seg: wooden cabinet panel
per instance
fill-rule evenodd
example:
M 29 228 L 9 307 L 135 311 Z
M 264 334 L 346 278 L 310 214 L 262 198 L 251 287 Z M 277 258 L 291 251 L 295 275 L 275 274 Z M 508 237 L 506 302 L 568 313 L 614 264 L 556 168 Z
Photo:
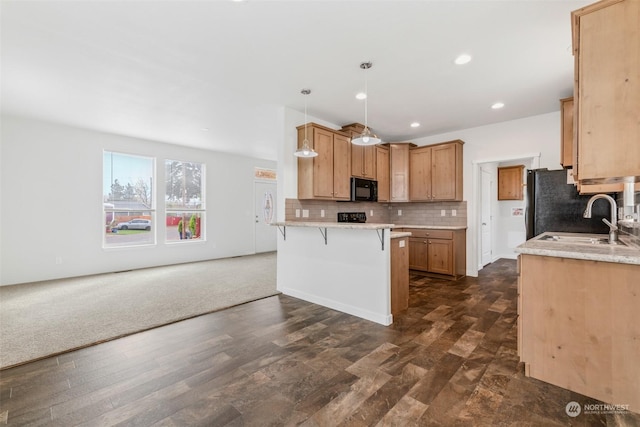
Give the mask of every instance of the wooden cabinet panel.
M 420 147 L 410 150 L 410 201 L 432 201 L 431 184 L 432 156 L 432 149 L 429 147 Z
M 640 25 L 640 2 L 636 0 L 602 1 L 572 12 L 572 18 L 575 61 L 574 120 L 577 145 L 577 163 L 573 174 L 584 184 L 597 184 L 621 182 L 626 178 L 640 181 L 640 107 Z
M 366 179 L 377 180 L 376 155 L 376 146 L 363 146 L 351 144 L 351 172 L 352 176 Z M 364 131 L 364 125 L 358 123 L 354 123 L 342 127 L 341 131 L 348 135 L 351 139 L 359 136 Z
M 516 165 L 518 166 L 500 167 L 498 169 L 498 200 L 523 200 L 523 175 L 524 165 Z
M 313 167 L 313 197 L 333 198 L 334 172 L 333 168 L 334 152 L 333 133 L 320 128 L 313 128 L 313 148 L 319 155 L 311 160 Z M 299 159 L 299 164 L 308 162 L 310 159 Z
M 411 237 L 409 240 L 409 268 L 424 271 L 428 271 L 428 247 L 427 240 L 423 238 L 418 238 Z
M 458 140 L 439 144 L 414 148 L 410 149 L 410 201 L 461 201 L 463 196 L 462 192 L 463 186 L 462 141 Z
M 319 154 L 313 158 L 298 158 L 298 198 L 302 200 L 309 199 L 336 200 L 350 200 L 351 155 L 350 138 L 342 133 L 310 122 L 306 127 L 310 146 Z M 298 126 L 298 146 L 301 147 L 305 134 L 305 125 Z
M 573 158 L 574 154 L 573 145 L 573 125 L 574 115 L 573 117 L 574 104 L 573 97 L 571 97 L 560 100 L 561 108 L 561 150 L 560 163 L 565 168 L 573 167 Z
M 409 239 L 409 267 L 412 269 L 442 275 L 451 276 L 455 278 L 464 276 L 466 272 L 466 230 L 458 230 L 420 229 L 408 228 L 403 230 L 413 233 Z
M 416 145 L 408 143 L 389 143 L 390 155 L 390 201 L 395 202 L 405 202 L 409 201 L 409 148 Z
M 519 320 L 521 359 L 525 364 L 525 372 L 532 377 L 611 404 L 626 403 L 631 411 L 640 412 L 640 365 L 635 357 L 628 356 L 640 354 L 640 312 L 637 308 L 640 297 L 640 266 L 636 265 L 541 256 L 522 254 L 520 258 L 520 296 L 521 308 Z
M 399 238 L 395 239 L 391 239 L 391 312 L 394 315 L 408 308 L 409 292 L 409 253 L 408 238 Z
M 378 202 L 388 202 L 390 199 L 390 178 L 389 149 L 386 147 L 376 146 L 376 166 L 378 186 Z
M 346 136 L 338 134 L 334 134 L 334 152 L 333 163 L 334 167 L 333 174 L 333 185 L 334 193 L 333 198 L 337 200 L 350 200 L 350 188 L 351 166 L 351 145 L 350 138 Z
M 428 242 L 428 271 L 434 273 L 449 275 L 453 275 L 453 240 L 429 239 Z

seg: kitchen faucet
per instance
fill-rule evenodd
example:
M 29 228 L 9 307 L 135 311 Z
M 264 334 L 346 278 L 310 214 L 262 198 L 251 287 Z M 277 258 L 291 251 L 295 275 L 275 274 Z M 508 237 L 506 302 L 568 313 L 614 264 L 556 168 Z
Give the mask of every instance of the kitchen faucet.
M 592 218 L 592 206 L 595 201 L 602 198 L 608 200 L 611 206 L 611 223 L 605 218 L 602 219 L 603 222 L 609 226 L 609 244 L 617 244 L 618 240 L 617 212 L 617 207 L 616 202 L 611 196 L 604 194 L 596 194 L 590 198 L 588 202 L 585 210 L 583 216 L 585 218 Z

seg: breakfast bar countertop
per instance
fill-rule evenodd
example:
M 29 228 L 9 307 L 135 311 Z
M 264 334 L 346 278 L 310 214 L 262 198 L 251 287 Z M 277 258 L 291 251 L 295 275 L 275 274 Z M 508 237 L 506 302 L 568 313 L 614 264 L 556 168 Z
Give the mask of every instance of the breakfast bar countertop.
M 589 243 L 581 243 L 546 240 L 550 236 L 554 236 L 607 238 L 607 235 L 603 235 L 580 233 L 546 232 L 527 241 L 516 248 L 516 252 L 524 254 L 576 259 L 640 265 L 640 247 L 632 241 L 630 237 L 622 235 L 618 238 L 624 245 L 595 244 Z

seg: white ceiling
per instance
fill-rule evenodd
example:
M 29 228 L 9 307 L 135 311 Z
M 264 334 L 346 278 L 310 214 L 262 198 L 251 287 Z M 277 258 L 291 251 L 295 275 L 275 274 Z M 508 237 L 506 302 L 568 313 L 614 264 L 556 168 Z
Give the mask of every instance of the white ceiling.
M 340 125 L 364 121 L 364 103 L 355 99 L 355 94 L 364 89 L 365 72 L 359 66 L 362 61 L 374 62 L 368 73 L 369 126 L 386 141 L 406 140 L 559 110 L 559 98 L 572 95 L 573 69 L 571 46 L 570 12 L 594 1 L 573 0 L 379 1 L 229 1 L 43 1 L 1 1 L 1 48 L 2 112 L 33 117 L 101 131 L 214 150 L 233 152 L 275 160 L 283 132 L 282 106 L 303 111 L 305 97 L 299 93 L 304 87 L 313 90 L 307 98 L 309 115 Z M 452 62 L 460 53 L 472 54 L 474 60 L 461 67 Z M 496 100 L 506 103 L 501 111 L 489 108 Z M 408 127 L 413 120 L 422 123 L 418 129 Z

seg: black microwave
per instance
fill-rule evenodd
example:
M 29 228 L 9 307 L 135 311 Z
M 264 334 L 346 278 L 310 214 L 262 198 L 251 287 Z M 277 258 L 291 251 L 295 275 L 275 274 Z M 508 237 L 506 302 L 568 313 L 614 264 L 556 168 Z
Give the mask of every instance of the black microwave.
M 351 201 L 364 201 L 377 202 L 378 198 L 378 190 L 377 181 L 352 177 L 351 178 Z

